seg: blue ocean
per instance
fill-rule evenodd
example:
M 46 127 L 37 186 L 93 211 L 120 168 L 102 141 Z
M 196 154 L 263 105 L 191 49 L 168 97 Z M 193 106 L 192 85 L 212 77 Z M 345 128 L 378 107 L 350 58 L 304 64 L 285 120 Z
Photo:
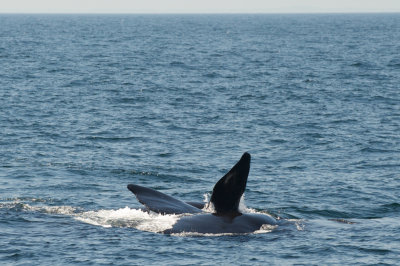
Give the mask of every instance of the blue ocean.
M 395 265 L 400 259 L 400 14 L 244 15 L 4 15 L 0 16 L 0 261 L 2 265 L 267 265 Z M 268 213 L 286 224 L 248 234 L 163 234 L 159 232 L 172 226 L 180 217 L 143 211 L 142 206 L 127 188 L 127 184 L 136 184 L 154 189 L 184 201 L 208 202 L 214 185 L 240 158 L 245 151 L 252 155 L 250 172 L 241 208 L 249 212 Z

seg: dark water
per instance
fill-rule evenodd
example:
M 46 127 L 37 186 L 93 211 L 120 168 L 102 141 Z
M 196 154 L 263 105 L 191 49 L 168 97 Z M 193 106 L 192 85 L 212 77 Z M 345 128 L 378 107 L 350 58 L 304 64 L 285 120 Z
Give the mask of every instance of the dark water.
M 69 15 L 0 15 L 0 261 L 4 264 L 128 264 L 357 264 L 398 264 L 400 252 L 400 16 L 396 14 L 370 15 L 212 15 L 81 16 Z M 139 210 L 140 205 L 126 187 L 128 183 L 142 184 L 184 200 L 201 200 L 209 194 L 214 184 L 240 157 L 244 151 L 251 152 L 253 159 L 245 197 L 247 208 L 257 212 L 266 212 L 289 221 L 287 225 L 250 235 L 190 236 L 170 236 L 154 233 L 171 225 L 178 217 L 144 213 Z

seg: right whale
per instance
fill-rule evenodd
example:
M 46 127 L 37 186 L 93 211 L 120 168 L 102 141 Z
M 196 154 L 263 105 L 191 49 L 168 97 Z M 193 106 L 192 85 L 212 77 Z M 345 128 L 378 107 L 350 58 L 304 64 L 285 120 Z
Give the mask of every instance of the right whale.
M 147 210 L 162 214 L 184 214 L 171 228 L 162 232 L 167 234 L 180 233 L 208 233 L 212 234 L 229 233 L 251 233 L 260 229 L 264 225 L 278 225 L 277 221 L 269 215 L 257 213 L 243 213 L 239 211 L 239 206 L 240 200 L 245 190 L 250 167 L 251 155 L 246 152 L 227 174 L 226 174 L 215 184 L 210 201 L 205 207 L 211 206 L 212 213 L 204 211 L 204 203 L 188 202 L 184 202 L 152 189 L 136 185 L 130 184 L 127 186 L 130 191 L 134 193 L 140 203 L 144 205 Z

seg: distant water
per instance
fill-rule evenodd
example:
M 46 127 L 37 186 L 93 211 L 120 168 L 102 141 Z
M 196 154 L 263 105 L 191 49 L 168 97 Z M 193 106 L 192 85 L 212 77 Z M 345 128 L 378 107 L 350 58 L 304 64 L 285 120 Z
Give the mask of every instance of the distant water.
M 30 15 L 0 15 L 0 264 L 32 265 L 59 265 L 72 264 L 95 265 L 260 264 L 398 264 L 400 257 L 400 14 L 347 15 Z M 144 185 L 184 200 L 203 200 L 208 197 L 214 184 L 240 157 L 245 150 L 253 156 L 245 198 L 248 211 L 265 212 L 289 221 L 287 225 L 249 235 L 191 236 L 170 236 L 154 233 L 172 225 L 178 217 L 144 213 L 132 193 L 125 188 L 128 183 Z

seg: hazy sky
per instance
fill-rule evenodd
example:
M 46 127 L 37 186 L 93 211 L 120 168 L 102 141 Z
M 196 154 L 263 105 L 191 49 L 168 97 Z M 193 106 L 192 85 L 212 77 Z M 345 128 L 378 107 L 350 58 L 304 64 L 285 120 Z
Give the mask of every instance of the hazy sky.
M 400 0 L 0 0 L 0 13 L 302 13 L 325 12 L 400 12 Z

